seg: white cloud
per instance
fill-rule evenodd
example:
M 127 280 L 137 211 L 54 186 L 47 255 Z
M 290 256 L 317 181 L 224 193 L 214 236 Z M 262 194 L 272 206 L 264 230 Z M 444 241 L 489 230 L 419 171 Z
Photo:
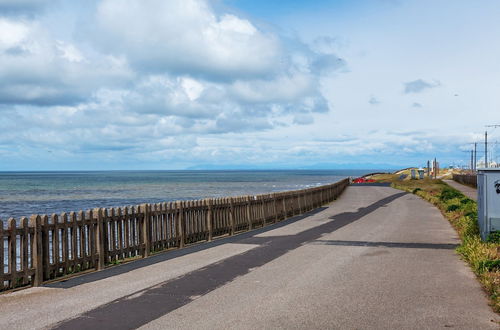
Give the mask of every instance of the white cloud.
M 21 159 L 26 155 L 39 155 L 43 160 L 48 149 L 53 156 L 76 159 L 82 155 L 113 161 L 122 156 L 132 160 L 174 156 L 186 163 L 231 160 L 231 155 L 256 162 L 268 145 L 262 144 L 250 155 L 244 156 L 251 148 L 218 146 L 235 134 L 241 134 L 241 141 L 252 140 L 247 136 L 266 134 L 300 125 L 307 127 L 315 123 L 315 117 L 329 112 L 329 104 L 321 90 L 321 79 L 345 66 L 345 62 L 330 51 L 313 50 L 297 39 L 284 37 L 233 14 L 217 13 L 206 0 L 152 1 L 125 0 L 121 2 L 104 0 L 99 2 L 88 24 L 97 23 L 96 31 L 75 23 L 75 34 L 60 33 L 66 26 L 51 26 L 40 15 L 0 18 L 0 71 L 1 155 Z M 207 137 L 213 137 L 217 144 L 203 144 Z M 79 16 L 73 13 L 60 20 L 66 24 L 68 19 Z M 57 12 L 51 12 L 51 19 L 57 23 Z M 31 128 L 20 131 L 19 127 Z
M 27 36 L 29 32 L 29 27 L 25 24 L 21 22 L 18 22 L 3 18 L 0 17 L 0 51 L 4 51 L 18 46 Z
M 314 117 L 309 114 L 298 114 L 294 116 L 293 123 L 301 125 L 308 125 L 314 123 Z
M 80 50 L 76 48 L 77 47 L 71 44 L 68 44 L 62 41 L 57 41 L 56 44 L 57 49 L 60 51 L 60 56 L 65 59 L 71 62 L 81 62 L 85 60 L 84 56 L 83 55 Z
M 232 84 L 231 89 L 232 94 L 242 101 L 250 103 L 286 102 L 292 102 L 300 98 L 308 95 L 315 91 L 316 78 L 308 74 L 296 73 L 294 74 L 284 75 L 272 80 L 257 80 L 243 81 L 239 80 Z
M 120 1 L 104 0 L 99 4 L 96 19 L 100 28 L 96 35 L 100 41 L 102 49 L 110 52 L 126 54 L 136 69 L 154 72 L 175 72 L 181 74 L 198 75 L 223 79 L 234 79 L 238 77 L 257 76 L 266 76 L 280 66 L 281 46 L 278 37 L 260 31 L 247 20 L 231 15 L 217 15 L 212 9 L 207 1 L 200 0 L 167 1 L 153 0 L 146 3 L 139 0 L 130 0 Z
M 126 64 L 111 56 L 99 56 L 89 62 L 75 44 L 54 39 L 46 28 L 36 21 L 17 21 L 12 19 L 0 18 L 0 70 L 0 104 L 28 104 L 45 106 L 86 102 L 93 92 L 99 88 L 110 84 L 119 85 L 133 76 Z
M 203 84 L 198 81 L 195 80 L 190 78 L 184 77 L 185 78 L 181 78 L 181 84 L 186 94 L 191 101 L 193 101 L 200 97 L 201 93 L 205 90 Z

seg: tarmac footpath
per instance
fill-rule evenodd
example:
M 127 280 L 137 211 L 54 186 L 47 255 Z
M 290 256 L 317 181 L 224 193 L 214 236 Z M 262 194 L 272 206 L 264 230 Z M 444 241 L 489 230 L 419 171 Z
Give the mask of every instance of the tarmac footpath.
M 477 201 L 477 189 L 474 188 L 457 182 L 452 180 L 442 180 L 447 184 L 463 193 L 466 196 L 475 201 Z
M 41 287 L 0 295 L 0 329 L 52 328 L 59 329 L 235 329 L 333 329 L 428 329 L 445 328 L 468 329 L 498 329 L 498 318 L 488 305 L 488 300 L 472 272 L 454 251 L 459 242 L 456 233 L 435 207 L 416 196 L 389 187 L 369 186 L 350 186 L 338 200 L 322 208 L 265 228 L 209 243 L 169 252 Z

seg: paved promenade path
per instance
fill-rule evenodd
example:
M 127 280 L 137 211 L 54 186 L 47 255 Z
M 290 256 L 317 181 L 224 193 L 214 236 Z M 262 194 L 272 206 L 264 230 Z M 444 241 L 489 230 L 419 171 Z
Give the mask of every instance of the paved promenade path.
M 476 201 L 477 201 L 477 189 L 474 188 L 466 185 L 464 185 L 453 180 L 442 180 L 445 182 L 449 185 L 458 190 L 468 197 Z
M 321 209 L 266 228 L 227 239 L 174 251 L 39 288 L 33 288 L 0 296 L 0 329 L 33 328 L 88 329 L 409 329 L 497 329 L 497 316 L 491 311 L 486 297 L 471 271 L 453 250 L 459 242 L 454 231 L 436 208 L 416 196 L 387 187 L 368 186 L 349 187 L 339 200 Z

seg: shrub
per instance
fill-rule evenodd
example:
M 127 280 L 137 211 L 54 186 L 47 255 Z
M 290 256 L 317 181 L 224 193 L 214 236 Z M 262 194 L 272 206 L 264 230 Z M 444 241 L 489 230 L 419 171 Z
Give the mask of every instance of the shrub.
M 484 271 L 495 271 L 500 269 L 500 260 L 481 260 L 479 264 L 479 268 Z
M 446 210 L 448 212 L 452 212 L 457 210 L 461 207 L 460 206 L 455 204 L 451 204 L 450 206 L 449 204 Z
M 500 231 L 494 231 L 489 234 L 487 238 L 487 242 L 496 243 L 500 243 Z
M 419 191 L 421 191 L 421 188 L 416 188 L 414 189 L 413 189 L 412 193 L 415 194 Z
M 465 198 L 460 200 L 460 204 L 465 205 L 472 204 L 476 203 L 474 201 L 469 198 Z
M 476 219 L 477 217 L 477 212 L 475 211 L 471 211 L 464 213 L 464 216 L 472 219 Z
M 457 198 L 463 197 L 463 195 L 458 191 L 449 187 L 444 187 L 441 192 L 440 195 L 439 199 L 442 201 L 447 201 L 452 199 Z

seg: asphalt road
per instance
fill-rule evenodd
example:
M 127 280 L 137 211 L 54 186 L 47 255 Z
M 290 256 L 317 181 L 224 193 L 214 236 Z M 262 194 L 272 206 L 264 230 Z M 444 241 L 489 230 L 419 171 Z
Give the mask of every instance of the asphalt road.
M 464 185 L 452 180 L 442 180 L 445 182 L 449 185 L 458 190 L 468 197 L 476 201 L 477 201 L 477 189 L 474 188 L 466 185 Z
M 436 208 L 419 198 L 388 187 L 348 187 L 339 200 L 304 217 L 298 217 L 261 230 L 218 241 L 160 255 L 40 288 L 34 288 L 0 296 L 0 329 L 34 328 L 85 329 L 236 329 L 432 329 L 445 328 L 468 329 L 498 329 L 497 316 L 490 309 L 486 296 L 471 271 L 453 250 L 459 242 L 454 231 Z

